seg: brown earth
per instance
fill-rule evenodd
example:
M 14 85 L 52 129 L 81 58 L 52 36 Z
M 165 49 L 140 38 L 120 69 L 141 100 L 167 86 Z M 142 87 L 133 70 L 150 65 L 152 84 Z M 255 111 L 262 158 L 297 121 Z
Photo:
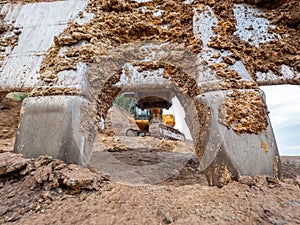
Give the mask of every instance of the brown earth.
M 5 99 L 1 102 L 0 103 L 0 148 L 1 150 L 12 151 L 16 132 L 17 132 L 17 129 L 19 121 L 19 117 L 21 106 L 21 101 L 18 101 L 11 98 L 3 98 Z
M 97 143 L 93 158 L 96 163 L 86 168 L 75 165 L 67 165 L 59 160 L 54 160 L 47 156 L 42 156 L 37 159 L 25 159 L 20 155 L 12 153 L 12 141 L 7 144 L 6 149 L 0 144 L 0 224 L 300 224 L 300 156 L 282 156 L 283 176 L 281 180 L 265 177 L 243 177 L 237 182 L 233 182 L 222 188 L 209 187 L 203 173 L 197 169 L 198 163 L 196 156 L 185 144 L 158 140 L 147 137 L 134 141 L 115 136 L 100 136 L 101 142 Z M 143 166 L 154 165 L 170 156 L 175 163 L 180 164 L 183 154 L 190 153 L 190 159 L 183 164 L 173 176 L 156 183 L 132 184 L 126 184 L 121 180 L 115 180 L 112 175 L 97 171 L 98 156 L 100 152 L 105 152 L 127 165 L 136 166 L 137 170 L 142 171 Z M 2 129 L 10 125 L 15 130 L 20 108 L 20 102 L 9 101 L 5 100 L 8 104 L 0 109 Z M 99 147 L 99 144 L 103 144 L 103 138 L 107 138 L 107 143 L 114 143 L 118 148 L 109 148 L 109 144 Z M 119 168 L 108 162 L 111 169 L 121 172 Z M 11 140 L 11 135 L 6 140 L 1 132 L 1 142 Z M 154 176 L 160 176 L 159 172 Z

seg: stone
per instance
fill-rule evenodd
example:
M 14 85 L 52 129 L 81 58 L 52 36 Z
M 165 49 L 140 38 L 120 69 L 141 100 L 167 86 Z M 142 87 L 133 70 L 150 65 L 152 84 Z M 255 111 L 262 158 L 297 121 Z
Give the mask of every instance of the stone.
M 255 185 L 256 181 L 255 183 L 255 179 L 251 178 L 253 177 L 247 176 L 243 176 L 239 177 L 238 181 L 239 183 L 247 185 L 251 187 L 251 186 Z
M 31 160 L 29 159 L 25 159 L 22 155 L 9 152 L 3 152 L 5 153 L 0 153 L 0 176 L 19 171 L 25 168 Z

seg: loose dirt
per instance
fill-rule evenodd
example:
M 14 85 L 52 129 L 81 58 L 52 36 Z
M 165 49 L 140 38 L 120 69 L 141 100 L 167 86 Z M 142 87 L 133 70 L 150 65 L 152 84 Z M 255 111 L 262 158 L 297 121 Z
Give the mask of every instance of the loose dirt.
M 208 186 L 205 176 L 198 168 L 198 161 L 192 148 L 187 148 L 188 144 L 160 140 L 148 137 L 135 140 L 131 137 L 109 135 L 100 135 L 101 142 L 97 143 L 91 163 L 87 168 L 75 165 L 67 165 L 59 160 L 55 160 L 48 156 L 42 156 L 37 159 L 26 159 L 21 155 L 12 153 L 13 144 L 8 144 L 5 149 L 0 145 L 0 224 L 7 224 L 300 224 L 300 157 L 285 156 L 281 157 L 283 168 L 283 176 L 281 180 L 265 177 L 243 177 L 237 182 L 233 182 L 222 188 Z M 10 111 L 5 106 L 0 109 L 1 121 L 8 121 L 4 127 L 8 124 L 15 128 L 18 117 L 20 102 L 7 101 Z M 167 160 L 172 163 L 164 167 L 159 167 L 160 163 Z M 131 178 L 132 172 L 138 172 L 139 180 Z M 144 168 L 160 168 L 151 174 Z M 172 171 L 167 178 L 162 176 L 170 167 Z M 126 164 L 127 171 L 121 171 Z M 1 142 L 10 138 L 3 139 L 3 132 Z M 123 176 L 116 177 L 116 173 Z M 162 177 L 166 179 L 155 179 Z
M 21 101 L 18 101 L 11 98 L 4 98 L 4 99 L 0 104 L 0 148 L 1 150 L 12 151 L 15 138 L 15 134 L 16 134 L 19 121 L 19 117 L 21 106 Z
M 35 160 L 25 159 L 21 156 L 8 152 L 0 153 L 0 213 L 1 217 L 0 223 L 5 224 L 300 224 L 300 186 L 299 173 L 300 157 L 282 157 L 284 173 L 282 181 L 268 177 L 257 177 L 253 179 L 248 177 L 241 178 L 239 182 L 234 182 L 221 188 L 207 186 L 199 172 L 195 172 L 196 164 L 188 164 L 189 170 L 184 170 L 177 176 L 157 184 L 127 185 L 117 182 L 109 181 L 108 177 L 96 171 L 74 165 L 66 165 L 60 161 L 43 156 Z

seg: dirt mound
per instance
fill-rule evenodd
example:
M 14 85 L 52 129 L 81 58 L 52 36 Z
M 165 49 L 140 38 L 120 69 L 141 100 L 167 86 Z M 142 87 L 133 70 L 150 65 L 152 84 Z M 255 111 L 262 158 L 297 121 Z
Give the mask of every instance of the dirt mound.
M 299 168 L 295 166 L 295 162 L 299 163 L 300 158 L 283 158 L 284 166 L 288 164 L 298 176 L 281 180 L 268 177 L 242 177 L 238 182 L 234 182 L 222 188 L 210 187 L 187 181 L 187 183 L 179 182 L 175 185 L 169 181 L 156 185 L 133 186 L 123 185 L 111 182 L 101 175 L 79 166 L 65 164 L 61 161 L 52 159 L 46 156 L 42 156 L 36 160 L 25 159 L 20 155 L 6 152 L 0 154 L 0 224 L 7 224 L 150 224 L 300 224 L 300 185 Z
M 105 133 L 109 133 L 114 134 L 118 136 L 125 136 L 126 134 L 127 129 L 134 129 L 139 130 L 138 126 L 136 124 L 134 119 L 132 115 L 122 108 L 116 106 L 112 106 L 108 111 L 105 121 Z
M 47 204 L 64 193 L 69 194 L 75 194 L 85 190 L 96 191 L 100 190 L 103 185 L 107 180 L 107 178 L 105 178 L 98 173 L 90 171 L 89 169 L 73 164 L 67 165 L 59 160 L 54 160 L 48 156 L 42 156 L 37 159 L 26 159 L 21 155 L 8 152 L 0 153 L 0 186 L 1 192 L 0 223 L 11 222 L 20 219 L 25 212 L 34 211 L 38 213 L 45 209 Z
M 0 176 L 2 183 L 13 178 L 20 179 L 27 177 L 25 180 L 31 180 L 31 188 L 38 188 L 42 189 L 49 190 L 60 188 L 70 192 L 71 193 L 86 189 L 87 190 L 99 190 L 101 184 L 105 179 L 98 174 L 78 165 L 70 164 L 68 165 L 63 162 L 64 161 L 53 159 L 49 156 L 41 156 L 36 159 L 25 159 L 22 155 L 9 152 L 0 153 Z

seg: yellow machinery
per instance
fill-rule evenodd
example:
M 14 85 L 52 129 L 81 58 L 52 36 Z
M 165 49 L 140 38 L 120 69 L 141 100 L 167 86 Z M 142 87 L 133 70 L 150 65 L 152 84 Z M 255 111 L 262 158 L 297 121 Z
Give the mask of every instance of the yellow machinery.
M 163 114 L 162 116 L 162 120 L 163 124 L 165 124 L 169 126 L 174 127 L 175 125 L 175 118 L 173 114 Z
M 185 137 L 183 133 L 174 128 L 175 124 L 175 119 L 174 115 L 170 114 L 162 114 L 163 109 L 169 109 L 172 104 L 172 98 L 174 97 L 174 93 L 172 91 L 165 89 L 150 89 L 146 89 L 136 90 L 134 92 L 125 94 L 128 96 L 132 95 L 136 99 L 136 103 L 134 109 L 135 121 L 140 130 L 128 129 L 126 133 L 127 136 L 151 136 L 168 139 L 184 141 Z
M 162 114 L 162 109 L 158 108 L 146 109 L 143 110 L 135 106 L 135 121 L 140 130 L 128 129 L 126 133 L 127 136 L 152 136 L 156 137 L 161 138 L 184 141 L 185 139 L 184 134 L 173 128 L 175 125 L 175 119 L 174 115 L 170 114 Z
M 158 108 L 153 108 L 155 109 L 151 109 L 151 111 L 147 110 L 137 110 L 134 112 L 140 112 L 140 114 L 135 114 L 135 121 L 141 131 L 146 132 L 149 130 L 149 125 L 152 118 L 159 118 L 163 124 L 173 127 L 175 126 L 175 118 L 173 114 L 163 114 L 162 116 L 162 110 Z

